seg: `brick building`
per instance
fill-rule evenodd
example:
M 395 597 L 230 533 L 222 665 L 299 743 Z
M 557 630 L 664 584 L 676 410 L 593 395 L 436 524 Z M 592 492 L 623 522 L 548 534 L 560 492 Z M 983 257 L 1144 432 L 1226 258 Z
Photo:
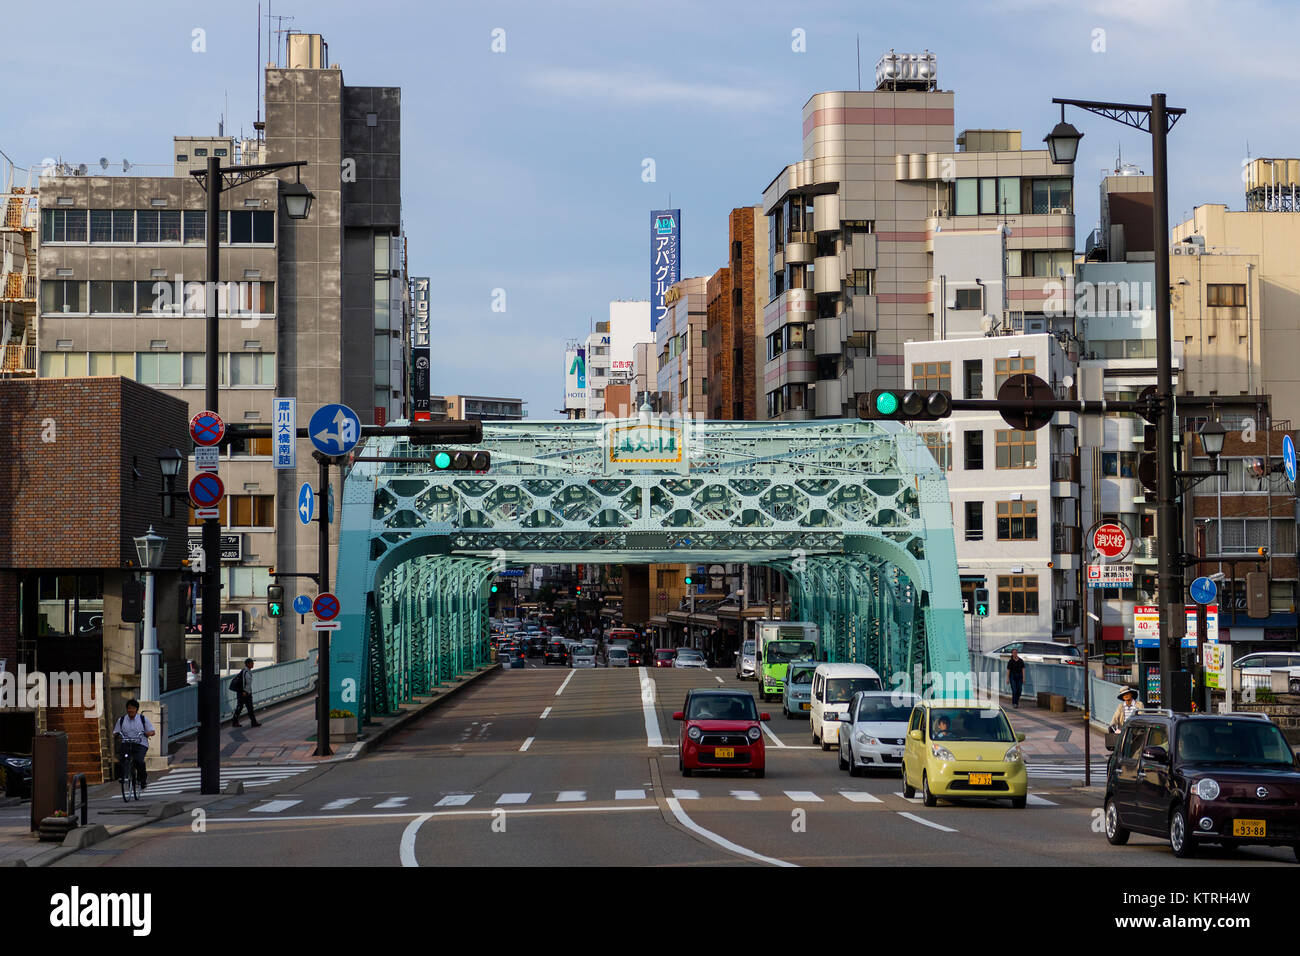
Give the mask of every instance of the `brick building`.
M 187 403 L 123 377 L 0 380 L 0 487 L 6 492 L 0 506 L 0 660 L 7 671 L 103 673 L 106 700 L 103 718 L 86 720 L 78 708 L 0 709 L 0 748 L 24 749 L 37 729 L 63 729 L 69 733 L 69 770 L 98 781 L 106 752 L 107 730 L 127 699 L 140 693 L 141 626 L 121 621 L 123 583 L 134 576 L 138 559 L 133 539 L 152 528 L 166 539 L 162 572 L 156 575 L 156 623 L 162 663 L 168 666 L 169 683 L 184 683 L 184 644 L 180 607 L 181 561 L 186 558 L 187 508 L 178 503 L 171 518 L 162 518 L 160 455 L 170 449 L 189 450 Z M 188 481 L 183 469 L 175 484 L 182 490 Z
M 729 216 L 728 264 L 709 278 L 707 287 L 708 333 L 710 345 L 708 378 L 713 383 L 709 399 L 709 417 L 716 420 L 755 420 L 765 416 L 759 413 L 762 390 L 759 385 L 767 358 L 758 304 L 767 300 L 767 239 L 761 207 L 741 207 L 732 210 Z

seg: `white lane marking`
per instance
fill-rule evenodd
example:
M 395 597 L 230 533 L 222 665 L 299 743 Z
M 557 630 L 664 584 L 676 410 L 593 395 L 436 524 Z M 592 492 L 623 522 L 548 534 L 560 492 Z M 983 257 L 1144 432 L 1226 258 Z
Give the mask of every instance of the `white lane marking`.
M 715 675 L 715 679 L 720 683 L 724 683 L 723 678 L 719 677 Z
M 274 800 L 258 807 L 253 808 L 248 812 L 269 813 L 279 813 L 302 802 L 302 800 Z
M 913 803 L 919 803 L 923 802 L 920 796 L 907 797 L 901 792 L 895 792 L 893 795 Z
M 557 802 L 581 802 L 587 799 L 587 791 L 560 791 L 557 796 Z
M 434 806 L 463 806 L 469 803 L 476 794 L 452 794 L 442 797 Z
M 553 707 L 547 706 L 541 714 L 539 719 L 546 719 Z
M 1048 806 L 1058 806 L 1055 802 L 1046 799 L 1040 796 L 1033 794 L 1027 794 L 1027 801 L 1029 805 Z
M 785 748 L 786 746 L 771 730 L 766 722 L 762 722 L 761 725 L 764 732 L 768 735 L 778 748 Z
M 746 790 L 730 790 L 731 796 L 739 800 L 750 801 L 757 801 L 761 799 L 757 792 Z
M 408 801 L 409 797 L 391 797 L 375 805 L 374 809 L 396 809 L 404 806 Z
M 626 790 L 616 790 L 615 795 L 616 800 L 646 799 L 646 794 L 644 789 L 628 789 Z
M 535 739 L 534 737 L 528 737 L 524 742 L 520 748 L 520 752 L 527 751 Z
M 843 791 L 839 791 L 841 795 L 852 802 L 859 803 L 878 803 L 882 802 L 878 797 L 873 794 L 865 792 Z
M 571 670 L 565 680 L 556 692 L 555 696 L 560 696 L 569 682 L 573 677 L 576 672 Z
M 914 814 L 907 812 L 899 812 L 899 815 L 926 826 L 945 832 L 958 832 L 956 829 L 947 827 L 922 818 Z
M 317 814 L 277 817 L 280 822 L 323 821 L 333 821 L 351 819 L 399 820 L 409 818 L 440 818 L 480 816 L 489 816 L 497 810 L 448 810 L 419 813 L 414 811 L 399 811 L 391 813 Z M 511 811 L 513 815 L 534 814 L 610 813 L 628 811 L 659 811 L 659 806 L 654 803 L 618 806 L 614 805 L 591 806 L 519 808 Z M 217 818 L 209 815 L 208 823 L 266 823 L 266 817 L 241 817 Z
M 776 866 L 792 867 L 796 864 L 770 857 L 764 856 L 732 842 L 696 824 L 683 810 L 679 801 L 675 798 L 669 797 L 666 801 L 669 808 L 679 822 L 688 829 L 710 841 L 729 851 L 754 860 Z
M 522 804 L 527 802 L 531 795 L 528 791 L 523 793 L 508 793 L 502 794 L 496 802 L 499 804 Z
M 399 844 L 399 858 L 403 867 L 419 867 L 418 861 L 415 856 L 415 839 L 420 827 L 432 814 L 427 813 L 418 816 L 410 822 L 404 830 Z
M 673 789 L 673 796 L 679 800 L 688 799 L 699 799 L 699 793 L 697 790 L 689 789 Z
M 645 669 L 641 669 L 640 683 L 642 707 L 648 746 L 652 747 L 665 746 L 659 728 L 658 718 L 654 708 L 656 689 L 655 682 L 645 673 Z
M 824 802 L 819 796 L 810 791 L 784 791 L 787 797 L 797 802 Z
M 333 810 L 342 809 L 354 803 L 358 802 L 360 798 L 340 798 L 326 804 L 321 808 L 324 810 Z

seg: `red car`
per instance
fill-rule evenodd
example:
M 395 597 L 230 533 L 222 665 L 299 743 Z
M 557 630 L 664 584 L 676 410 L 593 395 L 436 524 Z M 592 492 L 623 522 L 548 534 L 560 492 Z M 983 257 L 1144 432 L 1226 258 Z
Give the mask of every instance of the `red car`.
M 667 648 L 659 648 L 654 651 L 653 658 L 653 666 L 672 668 L 676 654 L 675 649 Z
M 716 689 L 697 689 L 688 692 L 683 711 L 674 712 L 674 719 L 682 722 L 679 744 L 679 769 L 684 777 L 699 769 L 734 769 L 747 770 L 757 777 L 765 776 L 765 749 L 761 722 L 771 719 L 768 714 L 758 712 L 753 696 L 747 691 Z

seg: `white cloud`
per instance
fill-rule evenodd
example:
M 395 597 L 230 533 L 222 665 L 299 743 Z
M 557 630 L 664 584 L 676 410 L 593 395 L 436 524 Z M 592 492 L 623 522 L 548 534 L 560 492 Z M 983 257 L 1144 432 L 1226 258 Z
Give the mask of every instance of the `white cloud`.
M 767 108 L 776 102 L 776 97 L 769 92 L 745 86 L 735 86 L 663 79 L 643 74 L 576 69 L 552 69 L 533 75 L 529 80 L 533 86 L 561 95 L 598 98 L 636 105 L 665 105 L 754 110 Z

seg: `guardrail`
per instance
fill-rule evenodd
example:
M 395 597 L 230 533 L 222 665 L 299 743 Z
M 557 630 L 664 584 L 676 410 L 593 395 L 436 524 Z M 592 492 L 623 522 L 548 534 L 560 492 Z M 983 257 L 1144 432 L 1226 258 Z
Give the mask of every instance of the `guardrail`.
M 253 694 L 256 706 L 262 707 L 309 692 L 315 684 L 317 669 L 316 655 L 314 649 L 307 658 L 277 664 L 253 671 Z M 198 685 L 189 686 L 160 695 L 160 701 L 165 708 L 167 734 L 169 739 L 176 739 L 196 730 L 198 726 Z M 228 688 L 232 673 L 221 677 L 221 721 L 233 715 L 237 696 Z
M 1109 722 L 1123 686 L 1097 677 L 1088 669 L 1079 665 L 1026 662 L 1023 695 L 1032 697 L 1041 692 L 1064 696 L 1068 704 L 1082 709 L 1085 677 L 1091 681 L 1089 688 L 1092 718 L 1103 723 Z M 1006 677 L 1006 660 L 978 653 L 971 655 L 972 667 L 981 674 L 994 673 L 980 679 L 1003 693 L 1011 693 Z

